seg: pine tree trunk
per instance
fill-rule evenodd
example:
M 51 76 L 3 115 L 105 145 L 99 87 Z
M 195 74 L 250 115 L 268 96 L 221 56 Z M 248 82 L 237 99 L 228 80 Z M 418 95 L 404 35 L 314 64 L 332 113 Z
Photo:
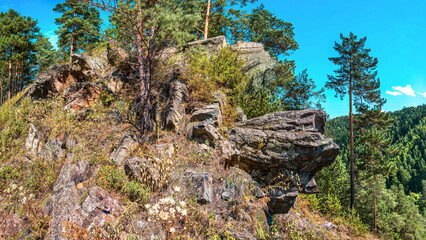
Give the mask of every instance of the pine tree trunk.
M 373 192 L 373 220 L 374 232 L 377 233 L 377 194 L 376 190 L 377 186 L 377 180 L 375 175 L 373 178 L 374 183 Z
M 72 57 L 74 49 L 74 37 L 71 33 L 71 37 L 70 50 L 70 64 L 72 64 Z
M 208 32 L 209 24 L 210 12 L 211 2 L 212 1 L 208 0 L 206 14 L 205 22 L 204 35 L 204 39 L 207 39 L 208 37 Z
M 349 158 L 350 164 L 350 184 L 351 188 L 350 199 L 350 206 L 353 210 L 355 203 L 355 190 L 354 167 L 355 169 L 354 162 L 354 140 L 353 119 L 353 86 L 352 77 L 350 77 L 349 82 L 349 109 L 350 139 L 350 160 Z
M 8 89 L 8 97 L 9 101 L 11 99 L 12 91 L 12 62 L 10 59 L 8 67 L 9 78 Z

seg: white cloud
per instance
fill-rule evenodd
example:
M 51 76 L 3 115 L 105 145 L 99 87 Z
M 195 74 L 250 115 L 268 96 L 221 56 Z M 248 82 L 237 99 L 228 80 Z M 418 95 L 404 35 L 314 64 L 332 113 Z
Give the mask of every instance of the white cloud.
M 386 91 L 386 94 L 393 95 L 393 96 L 402 95 L 402 93 L 398 91 Z
M 399 86 L 393 86 L 392 89 L 395 90 L 396 90 L 409 96 L 416 96 L 414 91 L 411 86 L 412 85 L 406 85 L 405 87 Z
M 422 94 L 426 99 L 426 92 L 422 93 L 419 94 Z

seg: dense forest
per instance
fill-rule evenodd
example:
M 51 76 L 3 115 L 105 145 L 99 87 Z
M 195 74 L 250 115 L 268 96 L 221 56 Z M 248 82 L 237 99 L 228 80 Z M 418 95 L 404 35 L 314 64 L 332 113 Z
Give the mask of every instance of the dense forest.
M 386 134 L 392 140 L 388 144 L 396 147 L 396 151 L 388 152 L 383 156 L 384 164 L 391 165 L 388 172 L 375 176 L 379 179 L 376 184 L 369 178 L 364 177 L 374 170 L 374 165 L 363 167 L 362 159 L 356 157 L 356 194 L 359 201 L 355 208 L 362 222 L 374 228 L 375 221 L 377 231 L 387 237 L 406 239 L 421 239 L 425 237 L 426 183 L 426 155 L 425 148 L 426 140 L 425 136 L 426 104 L 416 107 L 410 107 L 394 112 L 389 113 L 391 122 Z M 349 201 L 348 151 L 349 152 L 348 116 L 333 119 L 327 122 L 327 135 L 335 140 L 341 148 L 341 152 L 333 166 L 321 172 L 317 179 L 322 187 L 322 193 L 315 197 L 325 204 L 318 207 L 323 211 L 338 215 L 340 211 L 344 211 Z M 377 207 L 376 220 L 374 220 L 374 205 Z M 360 152 L 360 149 L 355 148 L 355 153 Z M 377 196 L 374 203 L 373 194 Z
M 126 75 L 130 87 L 123 94 L 109 91 L 100 95 L 101 107 L 112 111 L 115 104 L 119 105 L 123 120 L 120 124 L 128 123 L 142 142 L 163 130 L 156 118 L 157 104 L 164 96 L 164 80 L 176 64 L 164 61 L 163 54 L 172 48 L 183 49 L 188 42 L 223 36 L 231 45 L 241 41 L 260 43 L 267 52 L 267 67 L 249 76 L 245 74 L 251 69 L 232 48 L 223 48 L 212 55 L 207 49 L 193 49 L 170 60 L 182 64 L 175 59 L 185 58 L 185 70 L 174 76 L 189 88 L 189 109 L 193 110 L 200 105 L 215 102 L 215 91 L 220 90 L 227 100 L 221 132 L 226 132 L 237 120 L 237 108 L 249 119 L 278 111 L 300 110 L 309 108 L 322 109 L 321 103 L 325 101 L 324 89 L 334 90 L 340 98 L 349 97 L 349 115 L 328 121 L 325 134 L 340 146 L 340 153 L 333 165 L 318 172 L 316 179 L 321 189 L 320 193 L 303 199 L 310 207 L 336 222 L 343 218 L 354 227 L 349 235 L 360 236 L 369 231 L 386 239 L 426 239 L 426 105 L 408 108 L 388 114 L 382 110 L 386 100 L 381 96 L 377 67 L 378 59 L 370 56 L 370 49 L 366 48 L 367 37 L 359 37 L 352 33 L 347 36 L 341 34 L 334 47 L 335 54 L 328 59 L 338 68 L 329 77 L 324 87 L 315 84 L 308 74 L 308 69 L 296 72 L 296 62 L 288 58 L 298 48 L 292 23 L 280 19 L 262 5 L 253 6 L 258 0 L 195 0 L 148 0 L 136 1 L 66 0 L 51 9 L 61 15 L 55 22 L 59 41 L 56 49 L 40 31 L 35 19 L 21 15 L 13 9 L 0 14 L 0 106 L 5 106 L 0 113 L 0 165 L 0 186 L 5 188 L 25 180 L 25 174 L 32 176 L 50 170 L 51 175 L 46 186 L 25 183 L 31 193 L 48 198 L 61 165 L 33 163 L 37 173 L 5 166 L 20 158 L 20 145 L 29 128 L 28 123 L 33 115 L 51 118 L 47 112 L 55 110 L 63 119 L 53 118 L 54 125 L 59 122 L 64 125 L 74 121 L 75 115 L 64 113 L 60 104 L 50 100 L 47 105 L 32 109 L 29 102 L 22 101 L 24 112 L 15 113 L 10 100 L 15 98 L 16 106 L 37 77 L 55 64 L 63 64 L 71 73 L 75 71 L 73 59 L 81 60 L 80 56 L 98 55 L 116 49 L 120 50 L 125 59 L 114 68 L 114 77 Z M 162 194 L 159 190 L 148 189 L 145 183 L 130 181 L 122 170 L 102 159 L 101 167 L 106 189 L 117 192 L 130 202 L 147 203 L 149 199 L 146 195 Z M 35 215 L 39 223 L 40 237 L 45 236 L 48 228 L 47 220 Z M 101 11 L 107 12 L 109 17 L 107 27 L 102 28 Z M 120 184 L 109 186 L 109 180 L 114 181 L 118 175 Z M 126 190 L 120 183 L 134 184 Z M 60 126 L 51 126 L 54 131 L 61 132 Z M 136 201 L 132 194 L 144 195 Z M 45 199 L 39 197 L 39 209 Z M 272 231 L 259 236 L 273 236 Z M 218 239 L 232 239 L 223 234 Z M 89 121 L 103 117 L 90 116 Z M 257 147 L 262 150 L 264 143 L 259 143 Z M 83 82 L 93 76 L 77 80 Z M 94 151 L 85 154 L 91 157 Z M 7 206 L 5 210 L 16 210 Z M 104 76 L 98 82 L 106 81 Z

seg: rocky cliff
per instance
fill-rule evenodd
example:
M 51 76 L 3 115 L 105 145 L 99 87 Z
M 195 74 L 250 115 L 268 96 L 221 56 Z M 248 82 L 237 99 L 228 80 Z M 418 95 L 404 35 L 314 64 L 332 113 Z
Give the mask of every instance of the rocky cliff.
M 317 193 L 318 187 L 314 178 L 316 173 L 333 162 L 340 148 L 330 139 L 323 136 L 326 113 L 316 110 L 278 112 L 247 120 L 240 111 L 240 121 L 227 130 L 223 129 L 224 108 L 227 103 L 223 94 L 217 93 L 213 103 L 188 108 L 188 88 L 176 75 L 171 73 L 159 90 L 163 95 L 158 98 L 157 129 L 155 136 L 142 140 L 138 138 L 121 106 L 129 99 L 137 77 L 128 64 L 130 56 L 121 49 L 113 49 L 96 56 L 74 55 L 72 65 L 55 65 L 39 76 L 36 81 L 15 104 L 34 104 L 25 118 L 29 123 L 22 146 L 22 154 L 4 159 L 0 166 L 4 174 L 7 164 L 12 166 L 46 164 L 52 166 L 52 184 L 45 187 L 46 194 L 37 194 L 31 207 L 40 211 L 35 220 L 7 207 L 12 206 L 15 199 L 10 194 L 18 180 L 4 180 L 2 186 L 10 192 L 1 192 L 1 198 L 5 199 L 2 212 L 12 216 L 13 222 L 0 222 L 4 237 L 17 236 L 25 237 L 38 236 L 49 239 L 172 239 L 184 236 L 200 239 L 211 237 L 232 237 L 236 239 L 259 239 L 259 229 L 268 229 L 271 224 L 271 215 L 288 213 L 300 193 Z M 254 80 L 253 84 L 268 77 L 275 62 L 263 48 L 262 44 L 239 42 L 230 46 L 245 61 L 244 72 Z M 230 47 L 223 36 L 187 44 L 182 47 L 168 49 L 162 57 L 166 58 L 195 46 L 205 47 L 213 52 L 223 47 Z M 64 127 L 48 125 L 49 121 L 57 123 L 59 118 Z M 28 208 L 28 200 L 18 207 Z M 34 227 L 36 221 L 43 226 Z

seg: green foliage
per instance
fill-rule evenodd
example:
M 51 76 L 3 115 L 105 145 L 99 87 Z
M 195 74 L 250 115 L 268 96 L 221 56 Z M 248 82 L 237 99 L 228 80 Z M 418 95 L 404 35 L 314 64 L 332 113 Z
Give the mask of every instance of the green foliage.
M 62 14 L 62 16 L 55 19 L 55 23 L 60 26 L 55 33 L 59 36 L 58 46 L 62 49 L 64 53 L 69 52 L 70 54 L 89 49 L 90 47 L 99 42 L 101 21 L 99 11 L 95 8 L 76 0 L 67 0 L 63 3 L 57 4 L 53 10 L 58 13 Z
M 214 94 L 218 92 L 218 90 L 223 92 L 228 96 L 229 96 L 232 103 L 238 103 L 243 94 L 248 84 L 249 80 L 247 76 L 245 76 L 241 69 L 242 69 L 243 62 L 238 59 L 238 55 L 229 48 L 223 48 L 216 54 L 209 54 L 204 50 L 200 50 L 194 49 L 188 53 L 189 63 L 189 71 L 182 76 L 182 79 L 187 83 L 191 93 L 190 95 L 193 101 L 210 102 L 214 101 Z
M 123 193 L 124 192 L 128 195 L 130 200 L 136 202 L 142 203 L 146 203 L 149 201 L 150 197 L 150 189 L 143 184 L 139 182 L 135 181 L 131 181 L 127 182 L 123 189 Z
M 0 104 L 2 104 L 6 98 L 9 99 L 27 86 L 32 79 L 32 77 L 36 63 L 34 54 L 36 49 L 34 43 L 39 34 L 39 29 L 37 26 L 37 22 L 30 17 L 26 17 L 22 16 L 17 12 L 11 9 L 9 11 L 0 13 L 0 95 Z
M 40 36 L 35 43 L 35 49 L 36 53 L 35 55 L 36 61 L 39 69 L 39 73 L 44 71 L 50 66 L 54 64 L 56 59 L 57 59 L 58 55 L 57 51 L 54 49 L 48 38 L 41 35 Z
M 377 227 L 378 233 L 389 239 L 425 239 L 424 221 L 425 217 L 421 215 L 424 210 L 424 196 L 422 182 L 426 177 L 425 173 L 424 155 L 419 150 L 424 142 L 423 137 L 424 119 L 426 115 L 425 106 L 423 106 L 408 108 L 388 114 L 375 110 L 364 115 L 357 115 L 356 118 L 361 122 L 357 131 L 360 139 L 357 143 L 355 149 L 359 154 L 357 159 L 359 186 L 357 190 L 357 199 L 359 199 L 356 209 L 363 223 L 367 224 L 373 228 L 374 220 L 373 210 L 374 204 L 374 198 L 376 198 Z M 349 178 L 347 173 L 348 131 L 347 117 L 340 117 L 327 122 L 326 135 L 333 138 L 341 146 L 341 152 L 332 168 L 326 168 L 320 172 L 316 178 L 324 194 L 336 195 L 344 207 L 348 201 L 347 195 Z M 387 149 L 390 145 L 390 136 L 398 151 L 391 148 Z M 387 129 L 384 133 L 380 128 Z M 369 141 L 360 141 L 365 138 Z M 394 122 L 389 122 L 391 118 Z
M 122 193 L 123 194 L 128 197 L 131 201 L 141 203 L 145 203 L 149 201 L 150 197 L 150 189 L 145 185 L 139 182 L 133 180 L 129 181 L 123 169 L 119 169 L 115 166 L 111 165 L 103 165 L 99 170 L 97 175 L 96 182 L 98 185 L 107 189 Z

